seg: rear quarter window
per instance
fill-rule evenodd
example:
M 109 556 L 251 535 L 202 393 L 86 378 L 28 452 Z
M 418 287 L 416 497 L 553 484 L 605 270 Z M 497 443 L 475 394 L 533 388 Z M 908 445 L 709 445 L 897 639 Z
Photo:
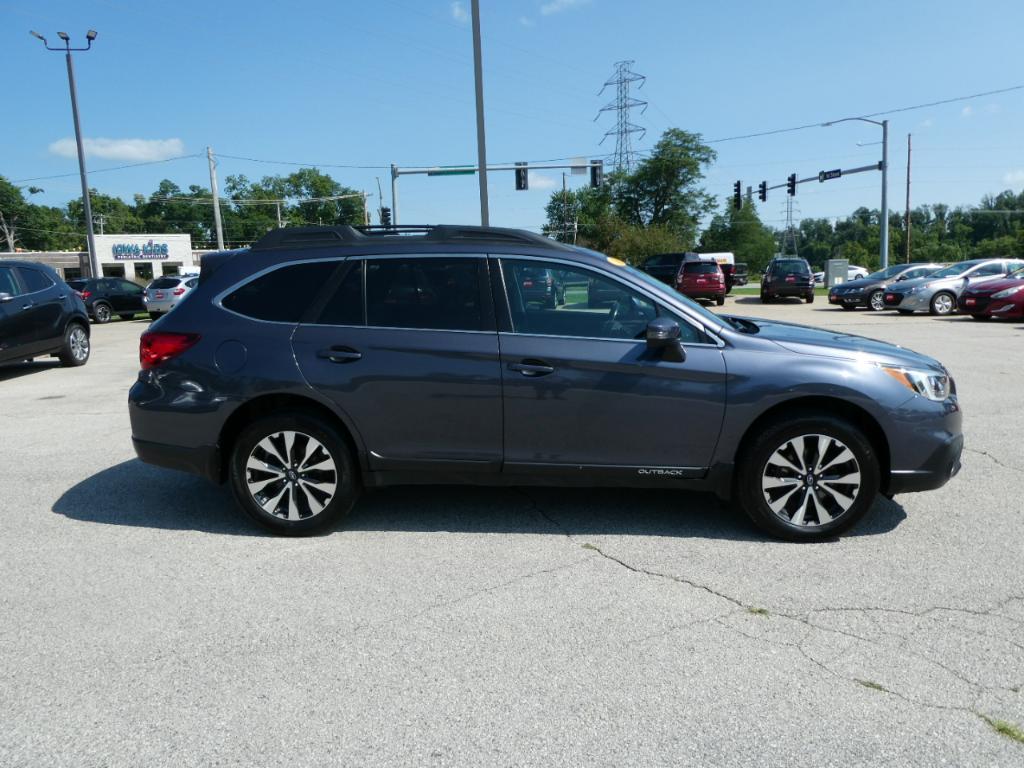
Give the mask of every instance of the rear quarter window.
M 318 261 L 291 265 L 277 268 L 244 284 L 222 299 L 221 305 L 226 309 L 251 318 L 265 321 L 298 323 L 331 277 L 340 262 L 334 261 Z
M 44 273 L 39 270 L 26 267 L 19 267 L 18 270 L 24 284 L 28 293 L 41 291 L 54 285 L 53 281 Z

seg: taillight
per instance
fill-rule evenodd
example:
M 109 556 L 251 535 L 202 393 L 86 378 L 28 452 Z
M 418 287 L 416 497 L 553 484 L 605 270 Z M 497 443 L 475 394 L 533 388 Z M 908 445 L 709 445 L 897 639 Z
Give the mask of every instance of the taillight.
M 78 292 L 80 297 L 84 300 L 89 298 L 91 295 L 91 291 L 87 290 L 83 290 L 85 291 Z
M 140 364 L 143 370 L 155 367 L 179 355 L 195 344 L 200 338 L 200 334 L 188 333 L 177 333 L 152 331 L 141 334 L 139 350 Z
M 172 291 L 173 295 L 178 296 L 182 295 L 185 291 L 185 288 L 181 287 L 177 287 L 179 288 L 176 288 Z

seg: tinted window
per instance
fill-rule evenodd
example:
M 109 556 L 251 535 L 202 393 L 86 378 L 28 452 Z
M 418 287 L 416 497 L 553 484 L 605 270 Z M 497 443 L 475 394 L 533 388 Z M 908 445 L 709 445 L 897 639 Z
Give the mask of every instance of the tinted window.
M 198 278 L 193 278 L 186 281 L 185 286 L 190 289 L 195 287 L 198 282 Z
M 128 281 L 122 280 L 117 282 L 118 289 L 122 292 L 132 294 L 141 293 L 143 289 L 138 285 Z
M 53 281 L 41 271 L 29 268 L 19 267 L 18 270 L 28 293 L 44 290 L 53 285 Z
M 319 261 L 278 268 L 247 283 L 222 300 L 222 305 L 227 309 L 260 320 L 295 323 L 299 321 L 305 311 L 314 300 L 322 287 L 328 281 L 339 262 L 335 261 Z
M 684 264 L 683 271 L 686 274 L 714 274 L 719 271 L 719 267 L 717 264 L 696 262 L 691 262 Z
M 366 287 L 367 321 L 368 326 L 447 330 L 485 330 L 481 302 L 480 277 L 480 258 L 432 258 L 420 257 L 405 259 L 384 259 L 366 262 Z
M 7 267 L 0 267 L 0 293 L 6 293 L 16 297 L 20 292 L 19 288 L 14 278 L 12 269 Z
M 363 281 L 364 265 L 362 261 L 357 261 L 345 276 L 341 283 L 326 304 L 317 322 L 326 325 L 360 325 L 364 324 Z
M 502 267 L 514 332 L 528 334 L 613 339 L 643 339 L 649 321 L 660 314 L 672 316 L 649 299 L 625 285 L 598 273 L 578 268 L 560 268 L 565 287 L 565 304 L 554 308 L 533 300 L 528 287 L 523 287 L 537 267 L 536 262 L 502 260 Z M 683 342 L 702 341 L 695 328 L 680 320 Z
M 152 282 L 149 287 L 152 289 L 169 289 L 177 286 L 180 281 L 180 279 L 176 277 L 161 277 Z
M 787 274 L 796 273 L 805 275 L 810 273 L 807 263 L 801 260 L 783 260 L 772 262 L 771 271 L 776 274 Z
M 87 288 L 87 280 L 72 280 L 68 281 L 69 287 L 76 291 L 82 291 Z

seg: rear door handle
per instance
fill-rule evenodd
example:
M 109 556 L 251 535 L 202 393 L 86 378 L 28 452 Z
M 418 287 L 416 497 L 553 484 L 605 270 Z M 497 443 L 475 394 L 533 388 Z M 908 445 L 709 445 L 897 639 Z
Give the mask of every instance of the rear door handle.
M 348 363 L 360 360 L 362 356 L 360 352 L 350 347 L 344 346 L 334 346 L 320 351 L 316 354 L 320 358 L 326 359 L 334 363 Z
M 516 363 L 509 363 L 509 370 L 520 372 L 523 376 L 532 377 L 536 377 L 548 375 L 555 371 L 554 367 L 540 360 L 527 359 Z

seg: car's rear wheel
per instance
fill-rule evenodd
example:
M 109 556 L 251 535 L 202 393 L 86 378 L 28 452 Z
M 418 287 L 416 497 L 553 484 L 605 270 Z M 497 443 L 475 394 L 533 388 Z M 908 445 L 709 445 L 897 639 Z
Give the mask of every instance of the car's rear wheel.
M 62 365 L 66 367 L 75 367 L 83 365 L 88 361 L 90 353 L 90 343 L 87 331 L 80 323 L 76 322 L 69 325 L 65 333 L 64 344 L 57 356 Z
M 725 297 L 724 295 L 722 296 L 717 296 L 715 300 L 717 306 L 723 306 L 725 302 Z
M 246 428 L 234 443 L 230 461 L 230 478 L 233 494 L 240 507 L 260 525 L 277 534 L 291 536 L 309 535 L 331 528 L 346 515 L 358 498 L 359 486 L 355 462 L 346 442 L 334 428 L 314 416 L 301 412 L 292 412 L 261 418 Z
M 153 320 L 159 319 L 164 313 L 162 312 L 154 311 L 150 310 L 149 313 L 150 319 Z
M 93 311 L 94 320 L 99 324 L 109 323 L 112 317 L 112 312 L 110 306 L 102 302 L 94 304 Z
M 880 470 L 876 453 L 869 440 L 854 426 L 841 418 L 807 415 L 777 421 L 759 432 L 742 455 L 737 478 L 737 497 L 744 510 L 756 525 L 772 535 L 793 541 L 818 541 L 835 536 L 847 530 L 862 518 L 872 505 L 880 488 Z
M 771 298 L 769 294 L 768 295 L 763 289 L 760 294 L 760 299 L 762 303 L 766 304 L 771 303 Z
M 808 293 L 804 298 L 806 303 L 813 303 L 814 299 L 814 293 Z
M 881 290 L 876 290 L 870 294 L 868 304 L 870 309 L 874 311 L 882 311 L 886 309 L 884 301 L 884 292 Z
M 930 312 L 932 315 L 943 316 L 951 314 L 956 310 L 956 300 L 953 294 L 943 291 L 934 295 L 930 303 Z

